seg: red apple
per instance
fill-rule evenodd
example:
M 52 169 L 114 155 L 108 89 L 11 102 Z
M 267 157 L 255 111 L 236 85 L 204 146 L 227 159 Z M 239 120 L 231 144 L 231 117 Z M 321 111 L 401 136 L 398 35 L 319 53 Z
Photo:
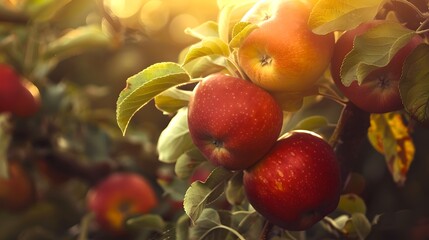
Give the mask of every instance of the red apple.
M 21 80 L 21 78 L 15 71 L 11 66 L 4 64 L 0 64 L 0 112 L 9 112 L 17 116 L 24 117 L 29 117 L 35 114 L 40 108 L 40 95 L 38 90 L 36 86 L 30 82 L 26 80 Z
M 363 81 L 360 86 L 357 81 L 353 81 L 351 85 L 347 87 L 342 84 L 340 74 L 342 64 L 345 57 L 353 48 L 353 42 L 356 36 L 360 36 L 373 27 L 385 22 L 382 20 L 374 20 L 362 24 L 355 28 L 344 33 L 338 40 L 335 46 L 331 64 L 331 73 L 336 85 L 345 96 L 358 107 L 365 111 L 372 113 L 384 113 L 402 109 L 403 106 L 399 90 L 399 82 L 402 72 L 402 67 L 405 60 L 412 50 L 422 42 L 422 38 L 418 36 L 412 38 L 406 46 L 399 50 L 387 66 L 372 71 Z
M 120 234 L 126 232 L 124 223 L 129 218 L 138 215 L 147 213 L 157 206 L 158 202 L 155 192 L 150 184 L 143 176 L 132 173 L 114 173 L 95 186 L 88 192 L 87 199 L 88 208 L 94 213 L 97 221 L 102 228 L 111 232 Z
M 308 131 L 291 131 L 278 141 L 267 155 L 254 166 L 244 172 L 243 181 L 245 192 L 250 204 L 263 216 L 272 223 L 288 230 L 304 230 L 310 227 L 335 209 L 339 201 L 341 186 L 339 165 L 332 147 L 318 135 Z
M 0 208 L 2 208 L 11 211 L 18 211 L 24 209 L 34 202 L 35 198 L 35 190 L 34 185 L 31 179 L 20 163 L 15 161 L 10 161 L 8 164 L 9 175 L 8 178 L 0 178 Z
M 333 33 L 325 35 L 318 35 L 312 32 L 308 25 L 308 20 L 312 6 L 312 4 L 302 0 L 259 0 L 245 15 L 241 21 L 253 23 L 260 26 L 248 35 L 239 48 L 238 55 L 238 62 L 240 66 L 251 80 L 254 83 L 269 91 L 278 92 L 300 92 L 308 90 L 312 88 L 326 70 L 330 62 L 335 42 Z
M 230 170 L 240 170 L 245 169 L 253 165 L 270 149 L 277 139 L 281 130 L 283 117 L 282 112 L 279 106 L 270 94 L 248 81 L 238 78 L 221 74 L 215 74 L 207 77 L 201 82 L 197 86 L 189 103 L 188 119 L 189 129 L 192 139 L 195 144 L 207 158 L 210 161 L 215 165 L 224 167 Z
M 17 98 L 18 94 L 22 91 L 22 85 L 20 82 L 20 77 L 11 66 L 4 64 L 0 64 L 0 112 L 9 112 L 13 111 Z

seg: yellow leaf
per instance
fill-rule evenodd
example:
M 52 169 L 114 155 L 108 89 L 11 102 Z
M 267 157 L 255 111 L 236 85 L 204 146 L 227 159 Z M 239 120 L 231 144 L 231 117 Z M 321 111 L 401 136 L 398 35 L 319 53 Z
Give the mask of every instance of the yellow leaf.
M 388 113 L 384 114 L 371 114 L 371 124 L 368 130 L 368 138 L 373 147 L 379 152 L 385 156 L 386 161 L 388 168 L 392 175 L 394 181 L 399 185 L 404 185 L 408 171 L 414 157 L 415 151 L 415 147 L 412 139 L 410 136 L 408 129 L 399 113 Z

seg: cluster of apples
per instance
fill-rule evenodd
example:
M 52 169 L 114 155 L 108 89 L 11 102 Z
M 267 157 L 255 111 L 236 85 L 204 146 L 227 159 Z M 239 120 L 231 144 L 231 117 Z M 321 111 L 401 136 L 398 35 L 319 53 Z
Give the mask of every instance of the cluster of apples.
M 17 116 L 22 117 L 29 117 L 37 113 L 40 108 L 40 102 L 38 90 L 34 85 L 26 80 L 21 79 L 21 78 L 11 66 L 6 64 L 0 64 L 0 113 L 6 112 L 11 113 Z
M 192 140 L 209 161 L 216 165 L 234 171 L 244 170 L 243 183 L 249 203 L 270 222 L 289 230 L 303 230 L 310 227 L 336 208 L 339 200 L 341 185 L 339 165 L 332 147 L 319 135 L 308 131 L 291 131 L 279 138 L 283 123 L 283 111 L 273 94 L 280 93 L 293 93 L 306 91 L 313 87 L 330 63 L 335 43 L 333 34 L 317 35 L 311 32 L 307 25 L 311 5 L 303 1 L 289 1 L 261 1 L 248 11 L 241 21 L 256 23 L 259 27 L 250 33 L 243 42 L 238 51 L 238 62 L 250 81 L 220 73 L 207 76 L 195 88 L 188 107 L 188 126 Z

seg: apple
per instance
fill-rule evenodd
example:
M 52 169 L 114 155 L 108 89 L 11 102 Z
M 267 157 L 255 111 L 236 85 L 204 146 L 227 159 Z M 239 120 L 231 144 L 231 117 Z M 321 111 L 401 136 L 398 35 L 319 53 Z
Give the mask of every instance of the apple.
M 396 16 L 400 22 L 404 23 L 406 27 L 415 30 L 418 28 L 425 19 L 424 17 L 419 15 L 417 11 L 407 4 L 404 3 L 399 1 L 390 1 L 392 2 L 388 2 L 386 8 L 389 10 L 393 10 Z M 418 9 L 422 12 L 426 12 L 429 10 L 428 8 L 429 4 L 429 0 L 406 0 L 411 4 L 412 4 Z
M 100 227 L 110 232 L 117 234 L 122 234 L 126 232 L 124 223 L 128 218 L 147 213 L 154 209 L 158 205 L 158 200 L 155 192 L 150 183 L 141 175 L 134 173 L 114 173 L 101 181 L 90 190 L 87 195 L 87 204 L 89 209 L 95 214 L 95 218 Z
M 280 133 L 282 126 L 283 116 L 282 111 L 277 103 L 271 95 L 254 84 L 243 79 L 221 74 L 215 74 L 205 78 L 196 86 L 189 102 L 188 117 L 188 127 L 193 142 L 208 160 L 216 166 L 222 166 L 227 169 L 232 170 L 240 170 L 248 168 L 257 162 L 262 156 L 266 154 L 276 141 Z
M 38 90 L 36 86 L 27 80 L 21 80 L 21 75 L 20 77 L 11 66 L 4 64 L 0 64 L 0 112 L 9 112 L 17 116 L 22 117 L 29 117 L 35 114 L 40 108 L 40 95 Z
M 307 229 L 333 211 L 338 205 L 341 189 L 340 168 L 332 147 L 318 135 L 312 132 L 303 130 L 290 131 L 280 138 L 268 154 L 253 167 L 243 172 L 243 183 L 244 189 L 249 202 L 259 213 L 272 223 L 287 230 L 297 231 Z
M 300 0 L 260 0 L 245 14 L 241 21 L 253 23 L 260 27 L 251 32 L 244 40 L 238 51 L 238 61 L 239 65 L 252 82 L 269 91 L 276 92 L 301 92 L 311 89 L 328 67 L 332 54 L 335 42 L 333 33 L 325 35 L 318 35 L 312 32 L 308 26 L 308 20 L 312 5 L 306 1 Z
M 14 106 L 18 95 L 22 90 L 22 86 L 20 82 L 20 77 L 14 70 L 11 66 L 4 64 L 0 64 L 0 112 L 11 112 Z
M 351 85 L 347 87 L 342 84 L 340 74 L 342 64 L 345 57 L 353 49 L 353 42 L 356 36 L 360 36 L 373 27 L 378 25 L 384 22 L 384 20 L 374 20 L 363 23 L 354 29 L 347 31 L 340 36 L 336 43 L 331 63 L 331 72 L 333 80 L 341 92 L 352 102 L 361 109 L 370 113 L 384 113 L 399 110 L 403 108 L 399 90 L 399 82 L 402 72 L 402 67 L 405 60 L 412 50 L 422 42 L 422 38 L 418 36 L 413 37 L 408 44 L 398 51 L 387 66 L 372 71 L 363 81 L 360 86 L 357 81 L 353 81 Z
M 14 161 L 8 161 L 8 172 L 9 176 L 5 178 L 0 177 L 0 208 L 5 209 L 11 211 L 19 211 L 24 209 L 29 206 L 34 202 L 35 198 L 35 187 L 30 177 L 23 167 L 20 162 Z

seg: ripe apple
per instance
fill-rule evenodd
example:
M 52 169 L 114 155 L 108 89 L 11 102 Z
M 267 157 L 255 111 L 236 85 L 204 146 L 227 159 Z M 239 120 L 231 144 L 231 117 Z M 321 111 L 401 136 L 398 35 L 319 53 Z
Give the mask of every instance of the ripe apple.
M 13 161 L 8 162 L 8 171 L 9 175 L 8 178 L 0 178 L 0 208 L 5 209 L 11 211 L 18 211 L 24 209 L 34 202 L 35 198 L 35 189 L 31 179 L 28 174 L 24 169 L 20 162 Z
M 282 111 L 277 103 L 271 95 L 257 86 L 246 80 L 222 74 L 215 74 L 207 77 L 197 85 L 191 98 L 189 103 L 188 118 L 189 129 L 191 137 L 194 143 L 210 162 L 217 166 L 222 166 L 230 170 L 241 170 L 250 167 L 264 155 L 268 152 L 277 139 L 280 133 L 282 125 L 283 117 Z
M 403 106 L 399 90 L 399 82 L 402 72 L 402 67 L 405 60 L 412 50 L 422 42 L 422 38 L 418 36 L 412 38 L 408 44 L 398 51 L 387 66 L 372 71 L 363 81 L 360 86 L 357 81 L 353 81 L 349 87 L 344 86 L 341 81 L 340 73 L 342 64 L 345 57 L 353 48 L 353 42 L 356 36 L 360 36 L 373 27 L 385 22 L 382 20 L 374 20 L 372 21 L 363 23 L 356 28 L 348 31 L 341 35 L 335 46 L 334 52 L 331 63 L 331 72 L 334 82 L 342 93 L 352 102 L 358 107 L 365 111 L 372 113 L 384 113 L 402 109 Z
M 340 169 L 334 152 L 331 146 L 318 135 L 308 131 L 290 131 L 282 137 L 278 141 L 267 155 L 250 169 L 244 171 L 243 182 L 245 192 L 250 204 L 263 216 L 269 221 L 285 229 L 295 231 L 307 229 L 335 209 L 339 201 L 341 188 Z
M 16 96 L 22 91 L 22 86 L 20 82 L 20 77 L 14 70 L 11 66 L 4 64 L 0 64 L 0 112 L 11 112 L 15 105 L 16 100 L 17 100 Z
M 245 14 L 241 21 L 257 24 L 259 27 L 250 33 L 239 48 L 238 55 L 238 62 L 240 66 L 251 80 L 251 81 L 269 91 L 278 92 L 301 92 L 312 88 L 327 68 L 330 62 L 335 42 L 333 33 L 325 35 L 317 35 L 310 30 L 307 24 L 312 5 L 306 1 L 300 0 L 260 0 Z
M 96 220 L 102 228 L 113 233 L 122 234 L 126 232 L 124 222 L 129 218 L 141 214 L 147 213 L 157 206 L 158 202 L 156 194 L 149 182 L 142 176 L 134 173 L 133 173 L 114 173 L 91 188 L 87 195 L 87 201 L 88 207 L 95 215 Z
M 22 117 L 29 117 L 35 115 L 39 110 L 41 106 L 40 95 L 40 93 L 38 89 L 34 84 L 27 80 L 22 80 L 22 83 L 23 87 L 17 97 L 15 101 L 16 101 L 15 106 L 12 112 L 17 116 Z
M 0 112 L 9 112 L 17 116 L 22 117 L 29 117 L 35 114 L 40 108 L 40 95 L 38 90 L 36 86 L 30 82 L 26 80 L 21 80 L 21 78 L 15 71 L 11 66 L 4 64 L 0 64 Z

